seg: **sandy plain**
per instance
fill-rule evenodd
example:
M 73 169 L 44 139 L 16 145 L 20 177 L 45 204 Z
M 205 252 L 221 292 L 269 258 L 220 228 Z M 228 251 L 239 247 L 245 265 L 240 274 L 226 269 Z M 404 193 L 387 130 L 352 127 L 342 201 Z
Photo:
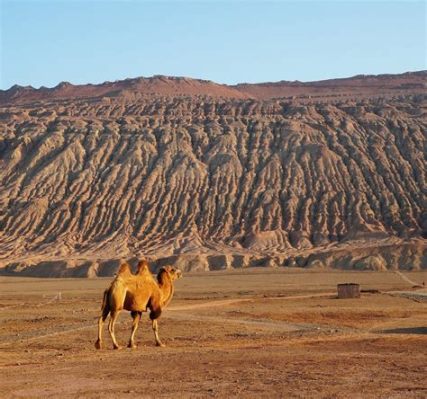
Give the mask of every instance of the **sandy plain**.
M 0 277 L 0 397 L 5 398 L 115 398 L 120 397 L 233 398 L 425 398 L 427 394 L 427 290 L 413 289 L 410 280 L 419 284 L 427 281 L 427 272 L 413 272 L 402 275 L 390 272 L 309 271 L 290 269 L 260 269 L 186 274 L 176 285 L 176 294 L 170 306 L 160 318 L 160 334 L 167 348 L 156 348 L 148 317 L 144 317 L 137 334 L 138 349 L 113 350 L 107 331 L 104 332 L 106 348 L 98 352 L 94 347 L 97 329 L 96 325 L 103 289 L 109 284 L 110 278 L 86 279 L 47 279 Z M 336 283 L 359 282 L 363 291 L 361 299 L 336 299 Z M 129 337 L 131 318 L 126 311 L 120 315 L 116 330 L 119 341 L 125 345 Z

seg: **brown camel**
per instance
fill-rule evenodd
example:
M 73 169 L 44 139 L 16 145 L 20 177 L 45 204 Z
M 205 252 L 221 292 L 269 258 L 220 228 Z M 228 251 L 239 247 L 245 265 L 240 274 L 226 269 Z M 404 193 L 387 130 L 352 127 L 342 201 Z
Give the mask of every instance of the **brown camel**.
M 98 322 L 98 339 L 95 344 L 96 349 L 101 349 L 102 345 L 102 332 L 103 324 L 110 313 L 110 317 L 108 328 L 113 344 L 114 349 L 120 349 L 115 337 L 114 329 L 115 323 L 120 312 L 123 309 L 130 311 L 133 319 L 131 334 L 128 347 L 135 348 L 134 337 L 143 311 L 150 310 L 150 318 L 152 321 L 152 328 L 154 332 L 155 340 L 157 346 L 165 346 L 161 341 L 158 334 L 158 325 L 157 320 L 160 316 L 163 309 L 168 305 L 172 298 L 174 291 L 173 281 L 183 276 L 181 271 L 169 266 L 161 268 L 157 276 L 157 282 L 150 273 L 147 260 L 142 260 L 138 263 L 137 272 L 135 275 L 131 273 L 130 266 L 126 263 L 122 264 L 117 275 L 111 284 L 109 288 L 104 291 L 103 301 L 101 309 L 102 313 Z

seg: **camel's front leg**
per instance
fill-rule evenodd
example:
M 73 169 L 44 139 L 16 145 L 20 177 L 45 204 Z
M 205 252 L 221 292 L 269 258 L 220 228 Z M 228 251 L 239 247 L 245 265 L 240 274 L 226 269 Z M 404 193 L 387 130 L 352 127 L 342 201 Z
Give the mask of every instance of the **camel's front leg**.
M 134 311 L 136 312 L 131 312 L 131 315 L 133 319 L 132 328 L 130 339 L 128 345 L 129 348 L 133 348 L 133 349 L 137 347 L 134 342 L 134 337 L 138 327 L 139 322 L 141 318 L 142 313 L 140 312 L 138 312 Z
M 121 347 L 119 346 L 115 337 L 114 326 L 115 328 L 115 323 L 119 314 L 119 311 L 112 311 L 110 317 L 108 328 L 113 344 L 114 349 L 121 349 Z
M 153 328 L 156 344 L 156 346 L 165 347 L 165 344 L 162 343 L 159 337 L 158 330 L 158 324 L 156 319 L 154 320 L 152 320 L 152 330 Z

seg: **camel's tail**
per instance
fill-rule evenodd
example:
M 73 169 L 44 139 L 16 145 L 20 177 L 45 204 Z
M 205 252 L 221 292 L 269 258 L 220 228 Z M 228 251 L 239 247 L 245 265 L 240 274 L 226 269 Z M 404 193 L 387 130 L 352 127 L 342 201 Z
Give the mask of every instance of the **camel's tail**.
M 101 310 L 104 314 L 107 310 L 107 306 L 109 309 L 108 299 L 109 289 L 107 289 L 104 291 L 103 298 L 101 308 Z
M 150 314 L 149 316 L 151 320 L 154 320 L 160 317 L 161 313 L 162 313 L 162 309 L 159 307 L 155 307 L 157 308 L 150 308 Z

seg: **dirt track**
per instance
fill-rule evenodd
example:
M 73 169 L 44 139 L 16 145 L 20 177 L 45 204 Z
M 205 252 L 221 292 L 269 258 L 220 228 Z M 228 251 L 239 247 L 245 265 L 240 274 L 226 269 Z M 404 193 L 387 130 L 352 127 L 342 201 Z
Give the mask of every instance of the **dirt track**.
M 49 280 L 2 278 L 0 282 L 0 360 L 2 397 L 219 397 L 344 397 L 423 398 L 427 396 L 426 365 L 427 304 L 409 299 L 390 295 L 365 293 L 360 300 L 336 300 L 332 294 L 336 282 L 359 281 L 364 289 L 411 291 L 408 283 L 392 273 L 294 272 L 268 272 L 256 271 L 247 273 L 217 273 L 188 275 L 177 283 L 175 299 L 160 320 L 160 334 L 168 346 L 156 349 L 149 322 L 142 322 L 137 335 L 139 347 L 135 350 L 112 351 L 107 332 L 104 338 L 108 348 L 97 352 L 93 346 L 102 290 L 110 280 Z M 130 317 L 123 311 L 117 327 L 118 341 L 126 343 L 130 330 Z M 426 273 L 410 273 L 408 278 L 419 283 L 427 279 Z

